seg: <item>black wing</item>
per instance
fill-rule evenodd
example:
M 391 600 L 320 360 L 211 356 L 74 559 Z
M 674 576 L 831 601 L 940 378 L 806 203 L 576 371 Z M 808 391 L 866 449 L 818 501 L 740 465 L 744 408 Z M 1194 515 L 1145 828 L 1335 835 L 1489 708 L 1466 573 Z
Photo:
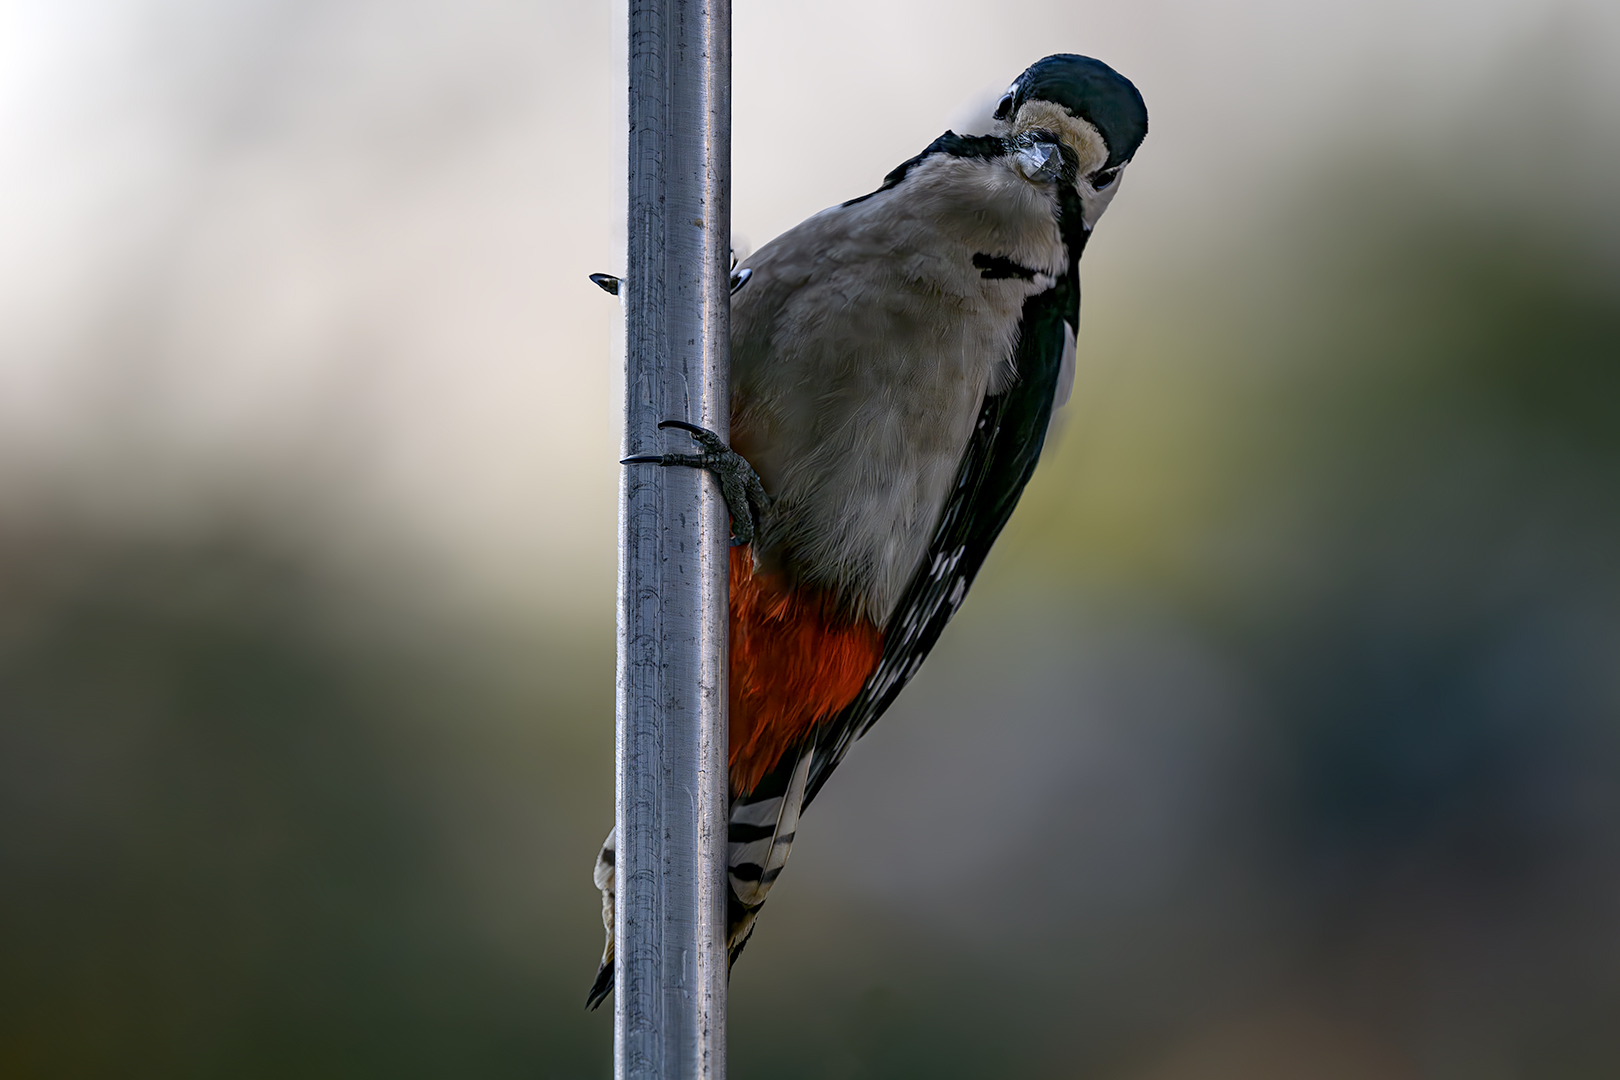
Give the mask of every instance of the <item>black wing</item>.
M 1064 351 L 1064 323 L 1077 332 L 1079 304 L 1078 261 L 1089 234 L 1082 226 L 1080 201 L 1070 185 L 1064 183 L 1060 222 L 1070 261 L 1068 272 L 1054 287 L 1025 301 L 1015 359 L 1016 381 L 1006 392 L 986 398 L 926 556 L 915 572 L 885 630 L 883 655 L 856 699 L 820 728 L 803 801 L 807 807 L 855 740 L 865 733 L 891 704 L 922 663 L 959 606 L 993 544 L 1012 513 L 1039 459 L 1050 418 Z

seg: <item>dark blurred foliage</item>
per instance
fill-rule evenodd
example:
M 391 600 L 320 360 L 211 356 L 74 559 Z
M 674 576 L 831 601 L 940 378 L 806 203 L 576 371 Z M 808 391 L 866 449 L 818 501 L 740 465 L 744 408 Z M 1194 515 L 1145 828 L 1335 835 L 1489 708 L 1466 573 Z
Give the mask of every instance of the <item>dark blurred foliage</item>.
M 0 1073 L 9 1076 L 536 1076 L 600 1075 L 601 1037 L 580 1032 L 576 983 L 599 947 L 589 929 L 596 901 L 554 870 L 589 863 L 592 847 L 574 841 L 583 817 L 594 831 L 612 812 L 581 797 L 610 777 L 611 730 L 578 721 L 611 706 L 611 630 L 575 656 L 566 642 L 528 641 L 515 669 L 502 670 L 500 643 L 477 644 L 417 617 L 407 633 L 388 624 L 404 613 L 344 586 L 240 524 L 193 538 L 126 537 L 38 516 L 0 534 L 0 877 L 0 953 Z M 581 759 L 599 762 L 595 785 L 576 770 Z
M 732 981 L 731 1070 L 736 1077 L 1569 1078 L 1620 1076 L 1620 262 L 1611 219 L 1573 198 L 1534 215 L 1479 195 L 1474 165 L 1417 168 L 1386 160 L 1375 177 L 1310 185 L 1264 232 L 1143 301 L 1131 315 L 1119 370 L 1052 451 L 962 615 L 894 712 L 856 749 L 804 822 L 794 859 Z M 611 626 L 556 612 L 526 630 L 355 581 L 251 517 L 195 531 L 127 530 L 38 507 L 8 511 L 0 535 L 0 1071 L 8 1076 L 608 1076 L 611 1016 L 581 1011 L 600 941 L 589 864 L 611 817 Z

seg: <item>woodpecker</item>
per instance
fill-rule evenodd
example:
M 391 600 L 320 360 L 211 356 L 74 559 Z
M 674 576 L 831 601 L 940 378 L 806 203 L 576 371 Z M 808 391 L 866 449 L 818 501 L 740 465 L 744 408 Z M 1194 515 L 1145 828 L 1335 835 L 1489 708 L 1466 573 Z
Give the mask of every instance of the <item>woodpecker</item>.
M 816 214 L 758 251 L 731 278 L 731 447 L 697 430 L 703 453 L 626 460 L 706 467 L 721 474 L 739 543 L 730 555 L 728 953 L 734 964 L 788 856 L 799 819 L 855 740 L 869 730 L 918 669 L 962 600 L 1037 464 L 1052 413 L 1072 387 L 1080 292 L 1077 261 L 1148 129 L 1145 105 L 1134 84 L 1097 59 L 1062 53 L 1035 62 L 1000 97 L 988 135 L 946 133 L 886 175 L 877 190 Z M 615 836 L 610 833 L 595 866 L 609 941 L 587 1003 L 594 1008 L 612 989 Z

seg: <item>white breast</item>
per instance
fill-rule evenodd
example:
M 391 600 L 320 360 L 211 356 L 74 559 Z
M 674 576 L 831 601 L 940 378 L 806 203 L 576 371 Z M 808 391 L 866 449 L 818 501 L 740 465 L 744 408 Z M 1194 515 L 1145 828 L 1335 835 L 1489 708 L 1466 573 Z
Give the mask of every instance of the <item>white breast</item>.
M 802 578 L 832 588 L 882 626 L 925 551 L 985 394 L 1002 389 L 1015 376 L 1009 364 L 1024 299 L 1051 286 L 1066 266 L 1050 191 L 1014 173 L 1003 161 L 931 156 L 915 167 L 900 185 L 855 204 L 820 213 L 765 247 L 748 263 L 754 274 L 733 307 L 733 441 L 757 468 L 775 501 L 760 547 Z M 1037 273 L 1035 278 L 982 276 L 972 257 L 979 253 L 1005 257 Z

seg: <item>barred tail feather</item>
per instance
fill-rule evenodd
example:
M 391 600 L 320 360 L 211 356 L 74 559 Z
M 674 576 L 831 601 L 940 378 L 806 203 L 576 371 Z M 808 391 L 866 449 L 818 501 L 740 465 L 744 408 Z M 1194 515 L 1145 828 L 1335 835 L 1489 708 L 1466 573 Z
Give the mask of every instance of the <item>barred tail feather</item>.
M 614 935 L 616 860 L 616 825 L 603 843 L 594 866 L 593 879 L 596 886 L 602 893 L 602 914 L 606 938 L 603 954 L 596 977 L 587 998 L 587 1009 L 595 1010 L 613 989 L 615 945 Z
M 813 741 L 809 741 L 797 754 L 790 754 L 750 792 L 732 800 L 728 828 L 728 965 L 738 958 L 770 889 L 784 868 L 794 839 L 812 759 Z M 594 866 L 593 879 L 602 896 L 602 911 L 606 940 L 600 966 L 587 999 L 587 1008 L 596 1009 L 614 989 L 616 830 L 606 837 Z
M 729 883 L 727 944 L 729 963 L 735 963 L 753 929 L 754 922 L 774 882 L 785 867 L 796 832 L 812 757 L 813 741 L 808 740 L 798 753 L 785 755 L 776 767 L 749 793 L 734 798 L 729 816 L 728 879 Z

